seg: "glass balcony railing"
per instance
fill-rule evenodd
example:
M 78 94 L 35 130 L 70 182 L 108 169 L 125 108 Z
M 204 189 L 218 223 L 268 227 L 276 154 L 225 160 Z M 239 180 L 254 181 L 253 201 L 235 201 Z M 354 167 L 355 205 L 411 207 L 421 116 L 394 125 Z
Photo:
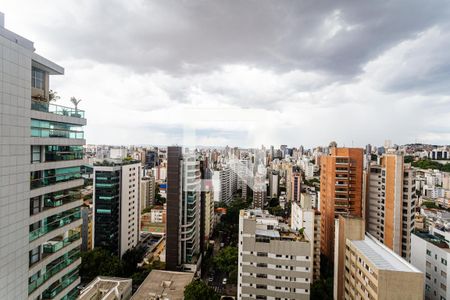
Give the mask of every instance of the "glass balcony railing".
M 75 287 L 75 288 L 71 290 L 68 294 L 61 298 L 61 300 L 76 300 L 79 294 L 79 291 L 77 287 Z
M 44 244 L 43 245 L 43 252 L 49 254 L 50 254 L 54 253 L 71 244 L 75 241 L 80 239 L 81 235 L 81 232 L 77 232 L 62 240 L 56 241 L 49 241 Z
M 45 273 L 36 279 L 29 283 L 28 289 L 28 293 L 30 294 L 55 275 L 66 268 L 77 260 L 80 256 L 80 249 L 75 249 L 59 258 L 57 263 L 52 265 L 46 269 Z
M 52 208 L 62 206 L 62 205 L 70 203 L 77 200 L 82 199 L 81 193 L 77 191 L 78 192 L 72 192 L 70 190 L 68 194 L 50 195 L 49 196 L 49 197 L 44 196 L 44 207 L 47 208 Z
M 43 178 L 32 179 L 30 182 L 31 186 L 30 185 L 31 189 L 33 189 L 51 185 L 72 180 L 79 179 L 82 177 L 79 170 L 75 172 L 72 172 L 63 174 L 59 174 L 55 176 L 51 176 Z
M 85 118 L 85 111 L 54 104 L 46 102 L 38 101 L 32 99 L 31 104 L 31 110 L 46 112 L 61 115 L 80 118 Z
M 78 268 L 63 277 L 60 281 L 43 292 L 43 299 L 54 299 L 59 293 L 70 285 L 74 282 L 79 278 Z
M 79 208 L 74 211 L 69 211 L 69 214 L 65 216 L 66 212 L 61 215 L 63 216 L 58 217 L 54 220 L 43 226 L 37 229 L 30 232 L 29 235 L 29 240 L 30 242 L 35 240 L 40 237 L 56 229 L 63 227 L 80 219 L 81 217 L 81 212 Z M 52 217 L 47 218 L 48 219 Z

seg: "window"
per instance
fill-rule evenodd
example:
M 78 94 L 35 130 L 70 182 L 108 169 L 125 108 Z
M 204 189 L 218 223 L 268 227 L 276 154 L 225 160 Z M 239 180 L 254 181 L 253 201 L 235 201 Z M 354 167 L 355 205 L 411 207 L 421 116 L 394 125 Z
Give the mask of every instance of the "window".
M 38 197 L 31 198 L 30 201 L 30 215 L 33 215 L 39 213 L 41 209 L 41 196 L 36 196 Z
M 431 256 L 431 251 L 427 249 L 426 252 L 427 255 L 430 256 Z
M 31 146 L 31 163 L 34 163 L 41 162 L 41 147 L 39 146 Z
M 441 258 L 441 263 L 445 265 L 447 265 L 447 260 L 443 258 Z
M 39 261 L 40 259 L 40 246 L 39 246 L 29 251 L 29 264 L 30 266 Z
M 39 89 L 44 90 L 45 86 L 45 73 L 44 71 L 34 67 L 32 69 L 32 87 L 35 88 Z

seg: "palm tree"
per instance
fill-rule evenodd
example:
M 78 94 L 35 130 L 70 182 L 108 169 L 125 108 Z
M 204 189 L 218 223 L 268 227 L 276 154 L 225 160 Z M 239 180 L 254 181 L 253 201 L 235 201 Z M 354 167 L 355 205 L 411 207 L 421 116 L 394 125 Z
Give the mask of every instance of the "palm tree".
M 83 100 L 79 99 L 75 98 L 76 97 L 71 97 L 70 100 L 74 105 L 75 107 L 75 114 L 79 113 L 77 111 L 78 104 Z
M 49 93 L 49 102 L 58 100 L 59 98 L 60 100 L 60 96 L 57 93 L 56 91 L 50 90 Z

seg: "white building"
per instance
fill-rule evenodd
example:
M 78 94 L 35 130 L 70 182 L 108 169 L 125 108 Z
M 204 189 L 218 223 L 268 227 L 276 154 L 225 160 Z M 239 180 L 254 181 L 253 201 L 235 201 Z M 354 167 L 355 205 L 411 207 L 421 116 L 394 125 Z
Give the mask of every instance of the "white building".
M 436 232 L 434 233 L 418 233 L 412 234 L 411 245 L 411 263 L 425 274 L 425 299 L 450 299 L 450 250 L 448 240 L 444 240 L 443 236 Z
M 257 299 L 310 299 L 310 286 L 313 277 L 312 270 L 312 256 L 310 242 L 307 237 L 298 231 L 292 229 L 286 224 L 279 221 L 277 217 L 270 215 L 264 210 L 244 210 L 240 211 L 239 226 L 238 287 L 238 300 Z
M 1 146 L 0 155 L 0 299 L 32 299 L 74 297 L 78 293 L 76 288 L 80 281 L 78 271 L 81 260 L 80 256 L 81 238 L 79 228 L 82 223 L 80 208 L 82 204 L 79 191 L 83 184 L 80 167 L 84 162 L 83 146 L 85 142 L 83 128 L 86 123 L 84 111 L 49 103 L 50 91 L 50 75 L 61 75 L 65 73 L 62 67 L 35 53 L 34 43 L 4 28 L 4 16 L 0 13 L 0 76 L 0 142 Z

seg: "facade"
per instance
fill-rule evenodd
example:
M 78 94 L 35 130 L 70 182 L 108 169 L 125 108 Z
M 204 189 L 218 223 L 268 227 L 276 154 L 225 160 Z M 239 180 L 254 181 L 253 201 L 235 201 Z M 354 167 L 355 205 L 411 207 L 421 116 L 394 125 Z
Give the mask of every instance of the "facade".
M 241 210 L 239 222 L 238 293 L 238 299 L 310 299 L 310 286 L 313 277 L 312 270 L 312 262 L 311 243 L 306 236 L 297 231 L 292 229 L 286 224 L 279 222 L 278 218 L 269 214 L 264 210 Z
M 82 222 L 80 208 L 82 204 L 80 188 L 83 184 L 80 167 L 84 163 L 82 147 L 85 143 L 82 127 L 87 124 L 82 111 L 49 103 L 49 83 L 50 75 L 61 75 L 65 72 L 62 67 L 36 54 L 32 42 L 4 28 L 4 16 L 0 12 L 0 63 L 3 67 L 0 73 L 0 116 L 1 122 L 0 143 L 2 147 L 0 157 L 0 299 L 26 299 L 68 297 L 76 297 L 77 293 L 76 287 L 80 282 L 78 271 L 81 262 L 80 255 L 81 240 L 80 227 Z
M 315 210 L 310 206 L 306 208 L 300 206 L 300 204 L 296 202 L 292 202 L 291 207 L 291 228 L 294 230 L 303 230 L 303 232 L 306 237 L 310 242 L 311 249 L 311 253 L 313 253 L 313 281 L 320 279 L 320 213 L 316 210 Z
M 448 237 L 438 232 L 424 233 L 417 232 L 412 234 L 411 243 L 411 264 L 412 264 L 425 274 L 425 283 L 424 296 L 426 300 L 439 299 L 450 299 L 450 251 Z
M 217 185 L 215 196 L 215 200 L 216 202 L 220 202 L 229 203 L 232 199 L 232 191 L 231 180 L 232 174 L 230 173 L 233 173 L 229 167 L 224 167 L 223 169 L 214 171 L 213 174 L 212 179 L 215 185 Z
M 321 253 L 327 257 L 332 261 L 334 257 L 333 253 L 334 239 L 334 225 L 335 219 L 340 215 L 350 215 L 362 217 L 363 175 L 363 149 L 357 148 L 342 148 L 332 147 L 330 155 L 321 157 L 320 201 L 321 223 Z
M 94 228 L 93 241 L 94 247 L 102 247 L 121 257 L 127 250 L 136 246 L 139 241 L 140 211 L 139 191 L 140 183 L 140 172 L 141 165 L 138 161 L 113 161 L 94 164 L 94 171 L 93 216 Z
M 278 198 L 279 194 L 280 179 L 280 175 L 278 171 L 271 170 L 273 171 L 269 172 L 269 197 L 272 198 Z
M 81 213 L 83 222 L 82 223 L 81 229 L 82 245 L 81 250 L 84 251 L 88 251 L 93 249 L 93 243 L 92 245 L 93 235 L 93 227 L 92 214 L 93 210 L 92 205 L 86 205 L 86 204 L 81 207 Z
M 101 276 L 98 276 L 83 289 L 78 299 L 79 300 L 90 300 L 94 299 L 99 300 L 130 300 L 132 293 L 132 279 Z
M 141 205 L 140 203 L 141 210 L 142 210 L 149 207 L 154 205 L 156 186 L 155 178 L 154 178 L 153 174 L 149 172 L 147 176 L 141 178 L 140 189 L 140 197 Z
M 334 299 L 383 299 L 387 300 L 392 299 L 423 299 L 424 283 L 424 277 L 422 272 L 407 262 L 372 236 L 364 234 L 364 222 L 362 218 L 346 217 L 340 216 L 336 223 L 336 236 L 335 240 L 336 246 L 335 256 L 334 291 Z
M 172 271 L 181 269 L 196 272 L 200 261 L 200 230 L 201 214 L 200 191 L 201 186 L 200 163 L 193 155 L 187 153 L 183 154 L 181 146 L 168 147 L 168 168 L 167 195 L 166 258 L 166 269 Z
M 257 173 L 254 178 L 253 189 L 253 208 L 258 209 L 263 209 L 265 205 L 267 192 L 267 187 L 265 181 L 265 176 L 261 174 Z
M 380 164 L 370 164 L 368 172 L 368 176 L 366 180 L 366 227 L 368 232 L 391 249 L 397 254 L 409 259 L 411 246 L 410 242 L 411 238 L 411 233 L 414 228 L 414 216 L 416 207 L 415 184 L 415 173 L 409 166 L 404 164 L 404 160 L 403 155 L 391 153 L 392 154 L 384 154 L 380 159 Z
M 291 178 L 291 200 L 294 202 L 300 202 L 301 192 L 301 173 L 297 171 L 295 172 L 293 172 Z

